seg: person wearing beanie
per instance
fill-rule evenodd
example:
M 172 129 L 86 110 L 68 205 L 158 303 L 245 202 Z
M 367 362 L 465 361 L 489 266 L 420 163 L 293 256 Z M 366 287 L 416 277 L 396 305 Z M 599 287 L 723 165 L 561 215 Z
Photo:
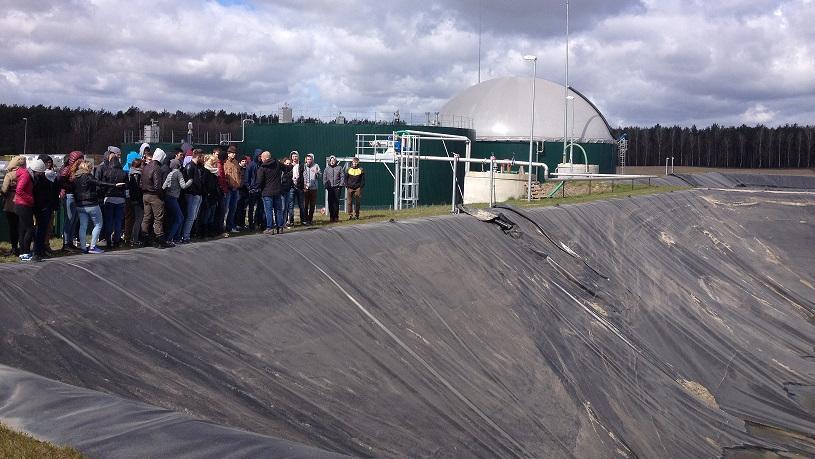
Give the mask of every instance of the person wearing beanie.
M 181 230 L 184 217 L 179 202 L 182 190 L 186 189 L 193 184 L 192 180 L 185 180 L 181 170 L 181 161 L 177 159 L 170 160 L 170 167 L 171 171 L 165 180 L 163 187 L 165 194 L 165 208 L 168 214 L 169 229 L 166 234 L 166 241 L 169 246 L 175 246 L 176 242 L 180 242 L 182 238 Z
M 3 199 L 3 210 L 7 220 L 9 228 L 9 242 L 11 246 L 12 255 L 19 256 L 19 237 L 18 224 L 19 220 L 15 210 L 15 197 L 17 181 L 17 175 L 16 171 L 20 168 L 25 168 L 26 160 L 25 156 L 15 156 L 9 162 L 0 190 L 0 195 Z
M 103 200 L 103 230 L 112 232 L 109 234 L 104 234 L 110 248 L 118 248 L 121 244 L 123 237 L 123 229 L 125 212 L 129 191 L 128 187 L 109 188 Z M 104 177 L 104 181 L 111 183 L 128 183 L 129 179 L 128 174 L 124 172 L 120 159 L 114 156 L 110 161 L 109 166 Z
M 101 187 L 123 187 L 127 184 L 123 182 L 115 183 L 110 183 L 98 180 L 93 176 L 91 162 L 84 160 L 79 163 L 76 171 L 74 180 L 76 205 L 79 216 L 79 238 L 80 246 L 85 253 L 100 254 L 105 252 L 96 246 L 102 229 L 102 212 L 99 205 L 100 196 L 97 190 Z M 93 224 L 90 244 L 85 248 L 88 221 L 90 220 Z
M 339 199 L 342 189 L 345 185 L 345 175 L 342 166 L 338 162 L 335 156 L 331 155 L 323 177 L 323 182 L 328 194 L 328 209 L 330 218 L 330 222 L 339 222 Z
M 165 240 L 164 227 L 164 216 L 165 212 L 164 202 L 162 198 L 164 178 L 162 171 L 162 162 L 167 157 L 162 149 L 158 148 L 153 153 L 151 161 L 143 167 L 142 175 L 140 184 L 143 196 L 144 214 L 142 221 L 141 228 L 143 234 L 148 235 L 152 224 L 153 230 L 156 240 L 161 248 L 169 247 Z
M 74 245 L 74 241 L 77 237 L 79 221 L 78 214 L 75 203 L 74 188 L 74 175 L 79 164 L 84 158 L 83 152 L 79 151 L 72 151 L 68 156 L 68 160 L 60 171 L 58 179 L 60 190 L 60 195 L 63 200 L 63 206 L 65 218 L 63 225 L 63 251 L 74 252 L 78 252 L 82 250 Z
M 303 224 L 308 225 L 313 225 L 313 218 L 317 200 L 317 194 L 319 182 L 318 178 L 322 174 L 319 165 L 315 163 L 313 153 L 307 154 L 305 164 L 302 171 L 303 175 L 304 208 L 305 212 L 305 217 L 303 217 Z

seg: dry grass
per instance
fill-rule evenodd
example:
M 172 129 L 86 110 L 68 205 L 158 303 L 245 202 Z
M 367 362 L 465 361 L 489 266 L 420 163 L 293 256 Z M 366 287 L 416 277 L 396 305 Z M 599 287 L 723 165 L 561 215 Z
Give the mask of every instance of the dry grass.
M 14 431 L 0 423 L 0 457 L 4 458 L 13 459 L 45 458 L 52 459 L 81 459 L 85 457 L 73 448 L 63 447 L 56 446 L 46 442 L 39 441 L 28 435 Z

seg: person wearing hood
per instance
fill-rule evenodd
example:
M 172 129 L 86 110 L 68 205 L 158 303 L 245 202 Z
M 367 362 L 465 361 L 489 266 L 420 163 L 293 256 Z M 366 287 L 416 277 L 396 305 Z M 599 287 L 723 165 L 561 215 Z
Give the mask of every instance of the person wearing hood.
M 355 157 L 352 160 L 352 165 L 345 172 L 345 184 L 347 188 L 346 204 L 349 219 L 359 219 L 360 207 L 362 191 L 365 185 L 365 173 L 363 169 L 359 164 L 359 158 Z
M 148 235 L 152 224 L 153 231 L 157 241 L 161 247 L 168 247 L 165 240 L 164 227 L 164 202 L 162 198 L 163 184 L 165 178 L 162 173 L 162 163 L 166 156 L 165 152 L 158 147 L 153 153 L 151 161 L 143 167 L 140 186 L 143 194 L 144 215 L 142 221 L 141 228 L 142 234 Z
M 17 180 L 17 169 L 26 167 L 26 158 L 23 156 L 15 156 L 10 161 L 0 189 L 0 194 L 4 199 L 3 208 L 9 227 L 9 240 L 13 256 L 19 256 L 19 234 L 18 227 L 19 219 L 15 211 L 15 199 Z
M 193 184 L 192 180 L 185 180 L 181 170 L 181 161 L 177 159 L 170 160 L 170 167 L 171 171 L 163 183 L 163 188 L 165 192 L 165 206 L 169 215 L 169 229 L 166 234 L 166 239 L 167 245 L 172 246 L 181 241 L 181 227 L 184 217 L 179 202 L 182 190 L 186 189 Z
M 261 155 L 261 165 L 258 169 L 256 181 L 261 190 L 266 221 L 266 229 L 263 234 L 280 233 L 284 226 L 282 176 L 284 172 L 291 169 L 290 165 L 286 166 L 273 158 L 270 152 L 264 151 Z
M 74 245 L 74 241 L 77 236 L 79 221 L 74 196 L 74 175 L 80 162 L 85 159 L 82 151 L 72 151 L 68 156 L 67 161 L 59 173 L 58 181 L 60 188 L 60 195 L 63 200 L 63 206 L 65 214 L 65 219 L 63 223 L 63 251 L 76 252 L 83 250 Z
M 15 212 L 18 217 L 19 222 L 20 244 L 19 249 L 21 253 L 19 257 L 21 261 L 30 261 L 35 258 L 31 252 L 31 247 L 34 234 L 34 227 L 35 201 L 34 192 L 35 176 L 43 176 L 46 168 L 44 163 L 40 159 L 36 159 L 28 164 L 28 167 L 19 167 L 15 172 L 17 176 L 17 181 L 14 200 L 15 204 Z
M 38 160 L 42 161 L 45 166 L 43 173 L 35 173 L 34 178 L 34 201 L 35 205 L 34 214 L 36 222 L 34 237 L 34 256 L 38 258 L 43 258 L 50 255 L 51 251 L 48 243 L 52 220 L 53 211 L 58 208 L 59 203 L 58 194 L 58 186 L 56 182 L 57 173 L 53 170 L 53 160 L 49 155 L 38 155 Z
M 114 248 L 118 248 L 123 238 L 123 228 L 125 211 L 127 200 L 129 193 L 128 187 L 110 188 L 103 199 L 103 231 L 110 231 L 110 234 L 104 233 L 105 238 L 109 241 L 108 246 Z M 105 173 L 104 180 L 109 183 L 128 183 L 129 179 L 128 174 L 124 172 L 120 159 L 114 156 L 110 161 L 108 169 Z
M 329 158 L 328 166 L 326 167 L 323 179 L 324 185 L 328 194 L 328 209 L 330 218 L 330 222 L 339 222 L 339 200 L 342 189 L 345 185 L 345 175 L 342 166 L 338 162 L 335 156 L 331 155 Z
M 124 222 L 123 241 L 127 243 L 131 242 L 131 230 L 134 220 L 131 188 L 128 184 L 126 195 L 126 201 L 124 211 Z M 129 179 L 130 168 L 133 161 L 140 158 L 139 152 L 131 151 L 127 156 L 122 169 L 127 175 Z M 138 204 L 141 205 L 141 199 Z
M 308 153 L 306 157 L 306 161 L 302 171 L 302 175 L 303 182 L 302 186 L 304 194 L 304 205 L 305 217 L 302 218 L 305 225 L 313 225 L 313 218 L 317 200 L 317 194 L 319 182 L 318 179 L 321 173 L 320 166 L 314 162 L 314 154 Z
M 141 190 L 141 182 L 143 159 L 137 158 L 131 162 L 128 174 L 128 184 L 129 206 L 132 217 L 129 223 L 125 225 L 125 231 L 130 231 L 130 245 L 134 247 L 142 246 L 142 244 L 140 236 L 144 210 L 143 203 L 143 194 Z

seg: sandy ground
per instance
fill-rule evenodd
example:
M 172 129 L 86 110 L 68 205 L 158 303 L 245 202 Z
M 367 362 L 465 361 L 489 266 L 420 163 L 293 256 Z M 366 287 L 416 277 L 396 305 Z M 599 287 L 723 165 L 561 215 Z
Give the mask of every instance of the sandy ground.
M 718 172 L 728 173 L 726 172 L 753 174 L 782 175 L 789 175 L 810 176 L 815 175 L 815 169 L 749 169 L 727 168 L 712 168 L 698 167 L 676 166 L 673 172 L 682 174 L 693 173 Z M 633 166 L 625 167 L 625 174 L 631 174 L 654 175 L 665 175 L 665 166 L 643 166 L 639 167 Z M 618 167 L 618 173 L 621 173 Z

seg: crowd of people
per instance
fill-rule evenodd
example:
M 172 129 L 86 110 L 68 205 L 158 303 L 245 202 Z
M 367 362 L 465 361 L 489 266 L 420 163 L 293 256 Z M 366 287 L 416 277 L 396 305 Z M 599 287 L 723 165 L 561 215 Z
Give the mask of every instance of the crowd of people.
M 56 211 L 64 211 L 62 251 L 95 254 L 117 248 L 125 244 L 135 247 L 150 245 L 167 248 L 201 239 L 249 231 L 261 231 L 265 234 L 279 234 L 295 224 L 295 209 L 300 225 L 313 225 L 320 182 L 328 194 L 329 222 L 338 222 L 340 198 L 345 189 L 349 219 L 358 219 L 365 174 L 356 157 L 348 167 L 343 167 L 332 155 L 324 172 L 309 153 L 302 162 L 297 151 L 292 151 L 286 158 L 277 159 L 268 151 L 255 150 L 254 155 L 239 157 L 236 146 L 216 147 L 209 153 L 186 144 L 169 154 L 144 142 L 138 152 L 130 152 L 123 161 L 119 147 L 109 146 L 100 163 L 95 165 L 79 150 L 67 155 L 63 167 L 56 171 L 51 157 L 43 154 L 31 161 L 22 156 L 14 157 L 9 163 L 2 184 L 3 209 L 8 222 L 11 250 L 22 261 L 38 260 L 55 255 L 49 245 Z

